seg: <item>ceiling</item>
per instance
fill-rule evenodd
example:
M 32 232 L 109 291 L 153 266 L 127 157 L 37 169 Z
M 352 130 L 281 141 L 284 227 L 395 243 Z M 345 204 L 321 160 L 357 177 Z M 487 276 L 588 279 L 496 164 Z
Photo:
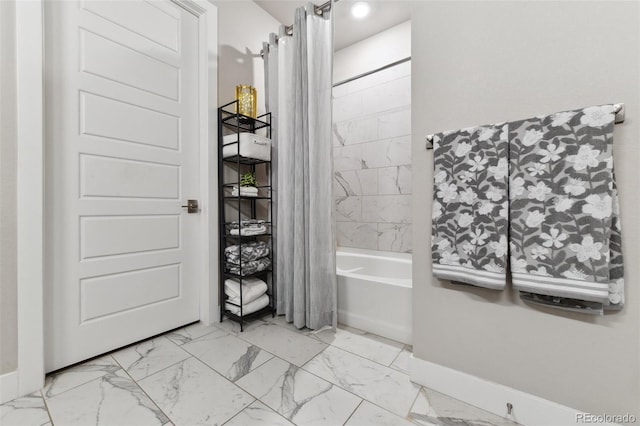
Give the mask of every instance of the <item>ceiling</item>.
M 335 50 L 339 50 L 403 22 L 411 19 L 411 1 L 391 0 L 369 0 L 372 9 L 370 15 L 362 20 L 356 20 L 351 16 L 350 9 L 355 0 L 341 0 L 334 4 L 335 24 L 335 33 L 334 38 Z M 306 5 L 307 1 L 291 0 L 253 0 L 257 4 L 284 25 L 291 25 L 293 21 L 295 8 Z M 313 0 L 316 5 L 324 4 L 324 0 Z

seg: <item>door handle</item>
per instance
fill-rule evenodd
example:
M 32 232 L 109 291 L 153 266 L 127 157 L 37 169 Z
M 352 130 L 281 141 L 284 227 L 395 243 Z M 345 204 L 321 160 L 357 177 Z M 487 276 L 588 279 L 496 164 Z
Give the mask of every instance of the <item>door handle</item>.
M 187 205 L 183 205 L 182 208 L 187 208 L 187 212 L 191 214 L 192 213 L 197 213 L 198 211 L 198 200 L 194 200 L 190 199 L 188 200 L 187 201 Z

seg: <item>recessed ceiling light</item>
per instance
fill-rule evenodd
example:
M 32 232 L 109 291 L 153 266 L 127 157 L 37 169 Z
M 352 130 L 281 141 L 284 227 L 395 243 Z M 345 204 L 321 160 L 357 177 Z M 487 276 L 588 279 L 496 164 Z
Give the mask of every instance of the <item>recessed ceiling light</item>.
M 362 19 L 366 17 L 370 12 L 371 9 L 369 4 L 365 2 L 357 2 L 352 6 L 351 11 L 353 17 L 357 19 Z

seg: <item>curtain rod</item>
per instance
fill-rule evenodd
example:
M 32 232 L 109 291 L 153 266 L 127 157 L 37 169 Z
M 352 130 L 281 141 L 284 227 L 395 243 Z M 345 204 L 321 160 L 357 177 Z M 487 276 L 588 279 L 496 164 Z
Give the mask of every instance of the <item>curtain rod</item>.
M 332 87 L 336 87 L 370 75 L 384 70 L 398 65 L 411 60 L 411 56 L 398 60 L 378 68 L 374 69 L 346 79 L 337 83 L 334 83 Z
M 318 6 L 314 6 L 314 10 L 317 15 L 322 15 L 323 13 L 331 8 L 332 1 L 330 0 Z M 285 32 L 288 34 L 292 34 L 293 30 L 293 25 L 290 25 L 285 27 Z M 332 2 L 336 3 L 340 0 L 335 0 Z
M 329 0 L 324 3 L 318 6 L 314 4 L 314 10 L 315 14 L 319 15 L 323 15 L 324 12 L 331 9 L 332 1 L 332 0 Z M 293 25 L 288 25 L 290 26 L 285 26 L 285 34 L 287 34 L 291 35 L 293 32 Z M 264 58 L 264 50 L 260 50 L 260 56 Z M 340 0 L 333 0 L 333 4 L 334 3 L 336 3 Z M 278 37 L 276 35 L 276 41 Z
M 624 122 L 625 118 L 625 103 L 619 103 L 613 105 L 615 116 L 615 124 L 619 124 Z M 426 144 L 426 149 L 428 150 L 433 149 L 433 139 L 434 135 L 432 134 L 426 136 L 425 140 Z

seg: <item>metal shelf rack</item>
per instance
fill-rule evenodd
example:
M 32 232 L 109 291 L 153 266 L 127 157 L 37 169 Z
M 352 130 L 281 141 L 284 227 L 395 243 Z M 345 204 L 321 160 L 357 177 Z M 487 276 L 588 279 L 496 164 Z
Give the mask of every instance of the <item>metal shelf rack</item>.
M 255 133 L 261 129 L 267 137 L 271 138 L 271 112 L 254 118 L 237 113 L 238 101 L 233 101 L 218 108 L 218 171 L 219 193 L 218 197 L 219 213 L 219 262 L 220 268 L 219 285 L 220 319 L 221 323 L 225 318 L 238 322 L 242 332 L 246 322 L 263 316 L 269 313 L 274 317 L 276 310 L 276 287 L 273 277 L 273 267 L 275 260 L 273 256 L 273 242 L 271 225 L 273 221 L 272 190 L 272 175 L 271 162 L 237 155 L 223 158 L 223 148 L 232 145 L 239 146 L 236 152 L 240 153 L 240 133 L 246 132 Z M 268 242 L 270 252 L 271 268 L 252 274 L 239 275 L 230 273 L 227 268 L 225 248 L 235 244 L 240 245 L 259 240 Z M 242 290 L 239 305 L 226 301 L 225 282 L 226 278 L 233 278 L 240 282 L 242 289 L 242 282 L 250 277 L 259 277 L 268 283 L 269 306 L 249 314 L 243 312 Z M 246 219 L 258 219 L 258 203 L 266 204 L 267 217 L 259 218 L 265 220 L 266 232 L 258 235 L 231 235 L 228 227 L 235 219 L 238 223 Z M 242 173 L 249 171 L 255 174 L 261 167 L 268 182 L 257 187 L 261 195 L 255 196 L 231 195 L 230 190 L 235 185 L 239 187 Z M 234 182 L 225 182 L 225 167 L 235 168 Z M 224 135 L 237 134 L 236 142 L 224 143 Z M 237 315 L 225 308 L 227 303 L 239 308 L 241 315 Z M 233 208 L 238 211 L 228 215 L 227 208 Z M 239 269 L 242 270 L 242 259 L 241 255 Z

